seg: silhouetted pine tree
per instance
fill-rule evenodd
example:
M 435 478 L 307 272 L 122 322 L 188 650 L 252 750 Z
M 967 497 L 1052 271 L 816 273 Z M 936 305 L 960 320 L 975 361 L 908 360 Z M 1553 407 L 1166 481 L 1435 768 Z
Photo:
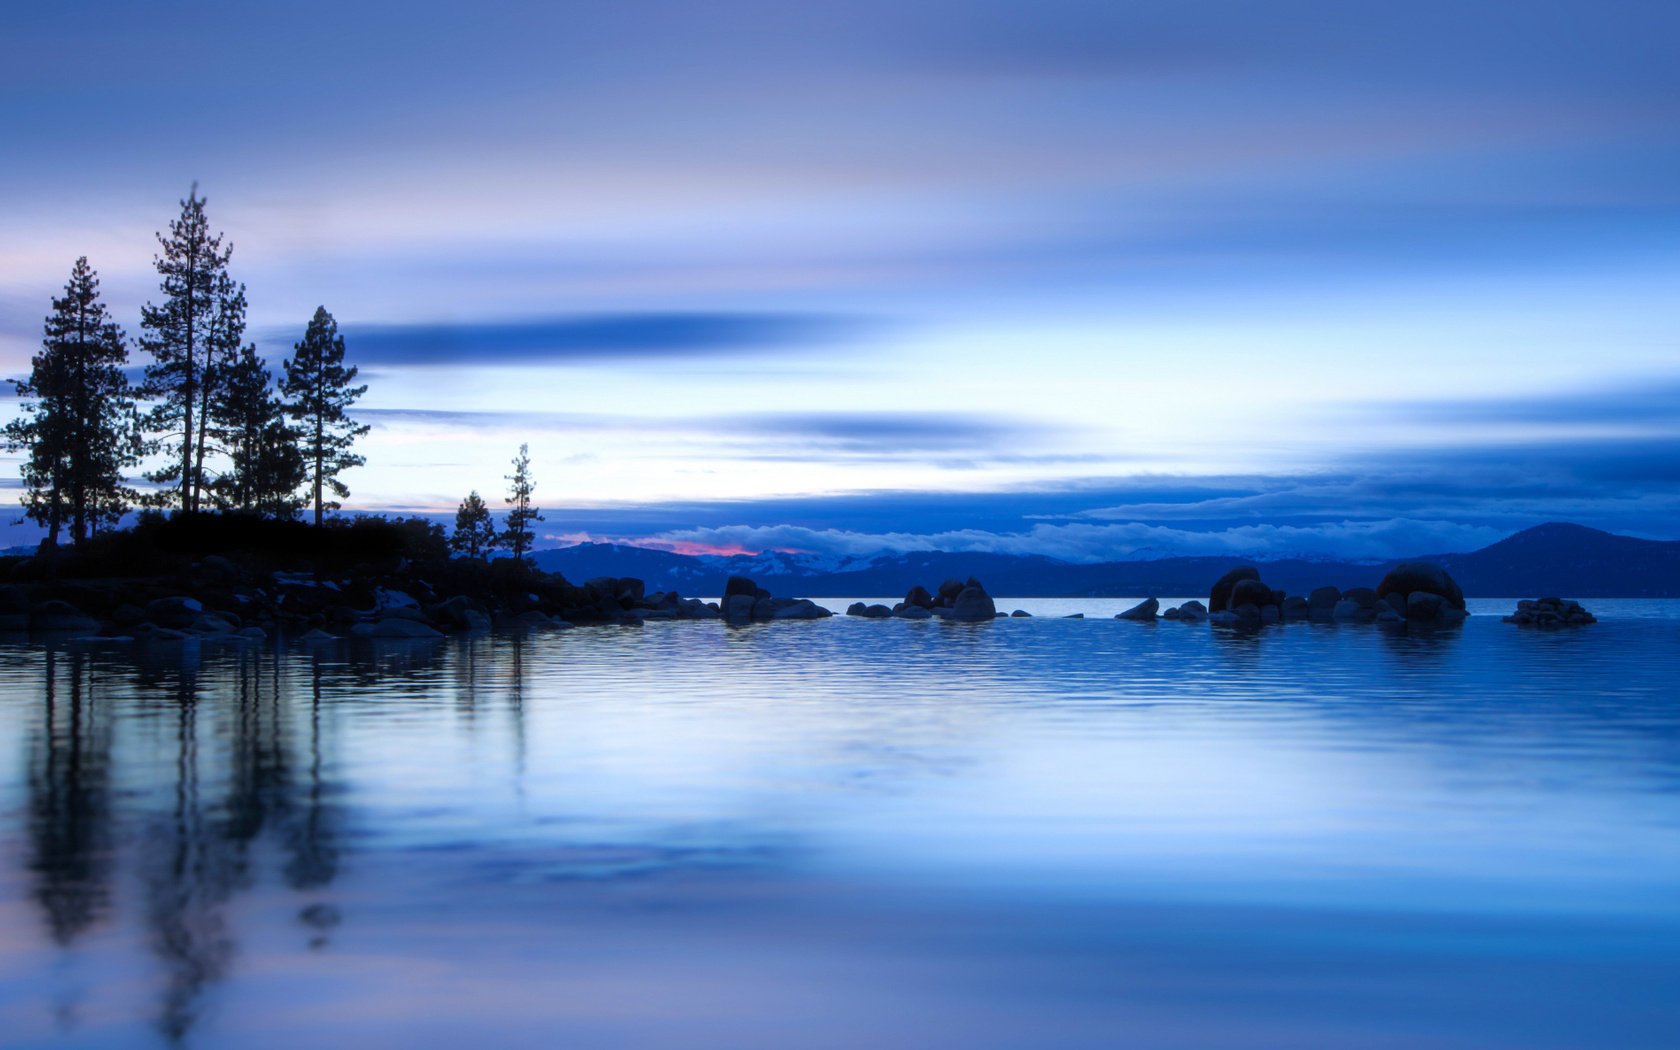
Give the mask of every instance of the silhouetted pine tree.
M 528 445 L 522 444 L 513 462 L 514 473 L 505 477 L 510 483 L 510 494 L 505 500 L 510 506 L 505 529 L 500 538 L 501 545 L 510 551 L 515 560 L 522 560 L 535 541 L 533 524 L 544 520 L 541 514 L 531 504 L 531 495 L 534 490 L 534 482 L 531 476 Z
M 295 344 L 293 357 L 285 361 L 281 390 L 287 399 L 286 412 L 294 421 L 312 492 L 315 525 L 320 526 L 325 509 L 338 509 L 340 503 L 323 499 L 325 489 L 343 499 L 350 491 L 337 477 L 342 471 L 365 463 L 365 458 L 350 451 L 355 439 L 368 433 L 370 426 L 356 424 L 345 412 L 366 390 L 366 386 L 352 387 L 358 369 L 344 366 L 345 346 L 334 319 L 323 307 L 318 307 L 301 342 Z
M 449 543 L 452 552 L 474 559 L 484 559 L 497 544 L 497 535 L 490 510 L 475 489 L 459 506 L 455 521 L 455 527 Z
M 226 367 L 216 401 L 209 406 L 217 440 L 230 461 L 229 466 L 213 483 L 217 506 L 283 518 L 292 518 L 304 501 L 296 494 L 307 479 L 307 468 L 295 434 L 286 423 L 283 407 L 275 392 L 272 375 L 253 345 L 247 345 Z
M 142 347 L 153 355 L 154 363 L 146 367 L 143 395 L 157 402 L 145 418 L 148 431 L 160 434 L 159 449 L 169 456 L 168 464 L 146 477 L 165 487 L 155 499 L 161 503 L 175 502 L 184 512 L 197 512 L 207 481 L 203 467 L 207 447 L 203 425 L 209 404 L 214 400 L 219 365 L 236 353 L 244 332 L 244 288 L 231 282 L 226 271 L 232 248 L 222 246 L 222 234 L 210 235 L 204 211 L 205 199 L 197 196 L 195 183 L 168 235 L 157 234 L 163 253 L 153 259 L 165 298 L 161 307 L 149 303 L 142 309 Z
M 48 529 L 48 542 L 56 546 L 61 526 L 69 524 L 72 539 L 79 544 L 102 527 L 116 523 L 136 495 L 124 485 L 123 470 L 138 463 L 141 447 L 134 393 L 123 369 L 128 360 L 125 337 L 99 300 L 97 276 L 84 256 L 75 263 L 63 297 L 52 300 L 53 313 L 46 319 L 42 351 L 33 357 L 30 378 L 13 382 L 18 396 L 25 400 L 21 415 L 4 428 L 8 449 L 28 451 L 23 466 L 25 516 Z

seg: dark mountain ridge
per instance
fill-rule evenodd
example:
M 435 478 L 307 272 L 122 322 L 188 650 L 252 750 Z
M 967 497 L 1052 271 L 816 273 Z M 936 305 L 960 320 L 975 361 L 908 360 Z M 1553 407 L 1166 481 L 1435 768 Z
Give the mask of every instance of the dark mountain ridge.
M 1077 564 L 1041 557 L 989 553 L 925 552 L 883 556 L 833 569 L 817 564 L 799 570 L 797 555 L 767 563 L 762 556 L 706 557 L 609 544 L 583 544 L 535 553 L 536 565 L 577 582 L 599 576 L 631 576 L 645 580 L 649 590 L 676 590 L 689 595 L 718 595 L 729 575 L 744 574 L 776 593 L 865 597 L 898 596 L 917 583 L 932 587 L 944 579 L 977 576 L 994 595 L 1024 597 L 1199 596 L 1230 567 L 1244 562 L 1258 566 L 1269 585 L 1302 595 L 1316 586 L 1374 586 L 1395 562 L 1377 564 L 1296 559 L 1264 560 L 1223 556 Z M 1471 597 L 1531 597 L 1553 593 L 1566 597 L 1680 597 L 1680 541 L 1648 541 L 1563 522 L 1533 527 L 1473 552 L 1412 556 L 1401 561 L 1424 560 L 1442 563 Z

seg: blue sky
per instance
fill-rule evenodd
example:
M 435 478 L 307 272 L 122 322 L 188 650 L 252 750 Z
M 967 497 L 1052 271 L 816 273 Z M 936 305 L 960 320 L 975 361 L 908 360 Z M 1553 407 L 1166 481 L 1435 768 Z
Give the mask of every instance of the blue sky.
M 517 444 L 529 441 L 550 540 L 650 537 L 684 549 L 1025 549 L 1082 560 L 1182 552 L 1386 555 L 1477 546 L 1529 524 L 1562 518 L 1647 536 L 1680 535 L 1680 63 L 1680 9 L 1665 3 L 950 3 L 899 3 L 103 5 L 12 11 L 1 41 L 0 367 L 19 373 L 76 255 L 87 254 L 129 333 L 156 287 L 153 238 L 197 179 L 249 292 L 253 336 L 273 360 L 285 354 L 318 303 L 335 313 L 369 382 L 367 467 L 346 478 L 364 509 L 450 509 L 471 488 L 498 495 Z

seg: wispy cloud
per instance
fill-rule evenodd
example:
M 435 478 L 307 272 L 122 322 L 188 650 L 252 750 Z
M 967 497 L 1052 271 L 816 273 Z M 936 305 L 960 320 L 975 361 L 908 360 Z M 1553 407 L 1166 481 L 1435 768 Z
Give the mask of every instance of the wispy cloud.
M 783 313 L 704 313 L 617 314 L 466 323 L 422 322 L 395 324 L 346 323 L 341 327 L 347 344 L 354 347 L 354 361 L 373 366 L 471 366 L 605 361 L 641 357 L 712 356 L 819 348 L 869 328 L 863 319 L 826 315 Z M 295 331 L 265 330 L 265 339 L 276 344 L 298 336 Z

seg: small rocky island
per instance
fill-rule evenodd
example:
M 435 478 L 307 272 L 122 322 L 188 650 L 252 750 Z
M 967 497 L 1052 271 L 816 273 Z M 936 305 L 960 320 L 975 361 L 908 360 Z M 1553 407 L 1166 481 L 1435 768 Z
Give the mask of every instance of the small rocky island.
M 1538 599 L 1519 601 L 1516 612 L 1503 618 L 1503 622 L 1510 623 L 1523 627 L 1549 628 L 1586 626 L 1597 622 L 1596 617 L 1575 601 L 1556 597 L 1543 597 Z

